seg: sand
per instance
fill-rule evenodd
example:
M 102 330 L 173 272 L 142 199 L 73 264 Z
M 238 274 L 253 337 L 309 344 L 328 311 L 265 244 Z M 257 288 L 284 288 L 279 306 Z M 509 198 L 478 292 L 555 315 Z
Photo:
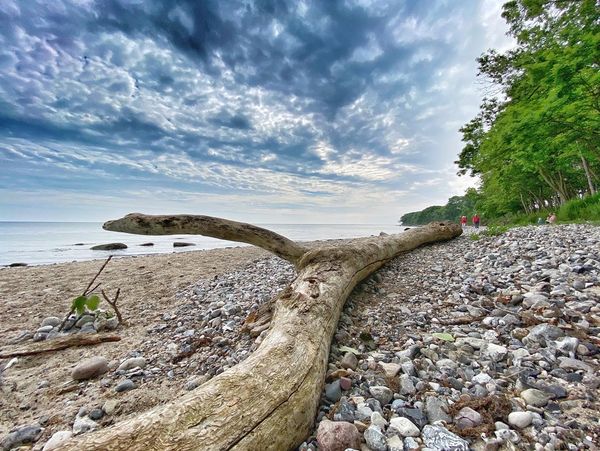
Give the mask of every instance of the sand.
M 144 390 L 135 390 L 116 394 L 113 388 L 104 388 L 97 379 L 76 386 L 74 390 L 59 394 L 65 383 L 71 381 L 70 373 L 74 366 L 83 359 L 98 355 L 104 356 L 114 365 L 126 358 L 144 342 L 147 328 L 157 323 L 165 312 L 172 310 L 177 292 L 200 280 L 239 268 L 257 259 L 270 255 L 265 251 L 251 246 L 158 255 L 114 258 L 97 280 L 108 293 L 114 293 L 117 288 L 121 288 L 120 308 L 128 325 L 116 330 L 123 340 L 115 343 L 106 343 L 91 347 L 74 348 L 43 355 L 19 358 L 17 362 L 0 374 L 0 438 L 16 426 L 41 422 L 46 427 L 38 443 L 44 443 L 54 431 L 69 429 L 81 406 L 89 408 L 100 407 L 108 399 L 118 399 L 118 407 L 114 414 L 99 421 L 103 426 L 141 412 L 148 408 L 175 398 L 185 391 L 182 382 L 162 377 L 147 383 Z M 46 316 L 62 317 L 68 312 L 71 300 L 82 292 L 102 264 L 103 260 L 0 269 L 0 348 L 6 348 L 7 342 L 25 330 L 35 331 Z M 8 362 L 0 360 L 0 368 Z

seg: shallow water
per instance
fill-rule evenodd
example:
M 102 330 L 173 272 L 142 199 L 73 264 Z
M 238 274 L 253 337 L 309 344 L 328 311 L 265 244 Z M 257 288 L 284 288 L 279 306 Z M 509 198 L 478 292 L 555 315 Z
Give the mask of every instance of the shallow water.
M 110 254 L 118 256 L 183 252 L 201 249 L 209 249 L 236 246 L 242 244 L 195 235 L 149 236 L 134 235 L 102 230 L 101 223 L 81 222 L 0 222 L 0 266 L 18 262 L 35 265 L 106 258 Z M 260 226 L 273 230 L 293 240 L 306 241 L 341 238 L 349 238 L 376 235 L 383 231 L 387 233 L 398 233 L 405 228 L 393 224 L 260 224 Z M 119 241 L 127 245 L 128 249 L 113 251 L 91 251 L 91 246 Z M 195 246 L 173 248 L 174 241 L 194 242 Z M 152 247 L 139 246 L 148 242 L 155 243 Z

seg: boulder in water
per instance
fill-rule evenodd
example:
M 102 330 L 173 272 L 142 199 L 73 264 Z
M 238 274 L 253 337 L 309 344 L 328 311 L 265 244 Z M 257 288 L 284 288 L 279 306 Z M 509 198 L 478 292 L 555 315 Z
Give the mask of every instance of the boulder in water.
M 184 242 L 174 242 L 173 245 L 173 247 L 180 247 L 195 246 L 195 244 L 194 243 Z
M 128 246 L 122 243 L 107 243 L 109 244 L 104 244 L 98 245 L 91 247 L 91 250 L 115 250 L 126 249 L 127 247 Z

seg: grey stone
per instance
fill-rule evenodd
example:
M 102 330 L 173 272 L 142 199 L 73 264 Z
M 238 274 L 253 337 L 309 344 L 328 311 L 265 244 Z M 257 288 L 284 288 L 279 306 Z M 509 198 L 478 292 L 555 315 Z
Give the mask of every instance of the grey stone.
M 542 407 L 546 405 L 550 399 L 549 395 L 542 391 L 537 389 L 531 388 L 532 389 L 527 389 L 521 392 L 520 397 L 529 405 L 536 407 Z
M 76 327 L 80 328 L 84 325 L 89 323 L 93 323 L 95 320 L 95 316 L 93 315 L 84 315 L 76 321 L 75 326 Z
M 387 438 L 388 451 L 404 451 L 404 444 L 402 439 L 397 435 L 391 435 L 393 436 Z
M 558 357 L 559 363 L 559 368 L 566 370 L 583 370 L 589 372 L 593 372 L 592 367 L 584 362 L 573 358 L 565 357 Z
M 142 369 L 146 367 L 146 359 L 143 357 L 135 357 L 133 358 L 129 358 L 122 362 L 117 369 L 119 371 L 127 371 L 137 367 Z
M 469 445 L 467 441 L 449 431 L 444 427 L 433 425 L 426 425 L 423 429 L 422 434 L 422 438 L 426 447 L 435 450 L 470 451 Z
M 79 333 L 83 333 L 84 334 L 88 333 L 88 334 L 92 333 L 96 333 L 97 331 L 94 325 L 94 323 L 87 323 L 83 325 L 79 331 Z
M 48 333 L 53 330 L 54 327 L 50 325 L 45 325 L 47 326 L 42 326 L 39 328 L 38 328 L 36 332 L 39 333 Z
M 190 391 L 198 387 L 203 384 L 209 380 L 210 380 L 210 376 L 206 375 L 201 375 L 203 376 L 196 376 L 191 379 L 186 383 L 185 388 L 186 390 Z
M 405 374 L 400 377 L 400 394 L 405 395 L 411 395 L 415 394 L 416 390 L 416 389 L 411 379 L 408 375 Z
M 421 449 L 420 445 L 415 439 L 411 437 L 408 437 L 404 439 L 404 451 L 416 451 Z
M 528 344 L 541 344 L 543 345 L 549 342 L 554 341 L 565 335 L 561 328 L 549 324 L 543 323 L 535 326 L 530 330 L 528 335 L 523 338 L 523 342 L 527 345 Z
M 95 421 L 100 419 L 104 416 L 104 412 L 103 410 L 99 408 L 96 408 L 91 410 L 88 416 L 89 416 L 89 418 Z
M 420 436 L 420 431 L 418 427 L 409 419 L 405 417 L 395 417 L 390 420 L 390 427 L 396 430 L 403 437 L 416 437 Z
M 127 247 L 128 246 L 122 243 L 109 243 L 107 244 L 103 244 L 94 246 L 89 249 L 94 250 L 101 250 L 105 251 L 106 250 L 115 250 L 126 249 Z
M 82 416 L 78 415 L 75 419 L 73 426 L 73 435 L 78 435 L 95 429 L 98 425 L 96 422 L 86 416 Z
M 37 424 L 33 424 L 20 427 L 15 430 L 4 437 L 0 444 L 3 450 L 9 450 L 26 444 L 33 443 L 38 440 L 42 432 L 42 428 Z
M 388 424 L 388 423 L 382 415 L 382 414 L 376 411 L 371 414 L 371 424 L 376 426 L 382 429 L 383 431 Z
M 452 418 L 447 414 L 448 409 L 448 405 L 446 401 L 442 399 L 432 396 L 429 396 L 426 398 L 425 409 L 428 418 L 431 423 L 438 421 L 444 421 L 448 423 L 452 421 Z
M 102 408 L 104 412 L 108 415 L 109 415 L 113 414 L 117 407 L 119 403 L 117 400 L 113 399 L 109 399 L 104 403 Z
M 511 425 L 520 429 L 524 428 L 530 425 L 533 420 L 533 416 L 531 412 L 511 412 L 508 416 L 508 423 Z
M 136 386 L 134 382 L 130 379 L 125 379 L 125 380 L 121 382 L 115 387 L 115 391 L 118 392 L 123 392 L 131 390 L 136 388 Z
M 459 429 L 463 429 L 472 428 L 478 426 L 482 423 L 483 419 L 480 413 L 469 407 L 463 407 L 458 413 L 454 419 L 455 424 Z
M 42 451 L 53 451 L 60 448 L 60 447 L 73 436 L 72 432 L 68 430 L 64 430 L 62 431 L 58 431 L 53 434 L 43 447 Z
M 57 317 L 56 317 L 50 316 L 52 317 L 47 317 L 42 321 L 41 325 L 42 327 L 47 326 L 49 326 L 56 327 L 60 325 L 62 321 Z
M 482 354 L 488 357 L 497 362 L 502 360 L 507 356 L 508 350 L 506 347 L 492 343 L 487 343 L 487 344 L 482 351 Z
M 346 352 L 343 357 L 340 363 L 341 368 L 356 370 L 356 369 L 358 365 L 358 360 L 354 353 L 350 352 Z
M 336 411 L 334 415 L 334 421 L 344 421 L 353 422 L 355 419 L 355 407 L 349 402 L 348 402 L 346 397 L 342 397 L 339 402 L 337 406 Z
M 393 399 L 393 392 L 388 387 L 382 386 L 371 386 L 369 389 L 370 394 L 381 403 L 382 407 L 387 404 Z
M 73 379 L 77 380 L 81 380 L 90 379 L 102 375 L 108 371 L 108 360 L 103 357 L 97 356 L 83 361 L 74 368 L 71 375 Z
M 387 451 L 387 440 L 385 436 L 379 427 L 371 425 L 367 429 L 363 435 L 365 440 L 367 444 L 371 450 L 376 451 Z
M 358 407 L 357 408 L 354 415 L 357 420 L 361 421 L 365 420 L 370 419 L 371 415 L 372 415 L 373 411 L 370 407 L 365 405 L 362 405 Z
M 42 332 L 36 332 L 33 336 L 33 341 L 36 342 L 42 341 L 47 339 L 48 335 L 48 333 Z
M 424 427 L 428 422 L 427 417 L 423 411 L 417 408 L 401 408 L 396 411 L 401 416 L 408 418 L 415 424 L 419 427 Z

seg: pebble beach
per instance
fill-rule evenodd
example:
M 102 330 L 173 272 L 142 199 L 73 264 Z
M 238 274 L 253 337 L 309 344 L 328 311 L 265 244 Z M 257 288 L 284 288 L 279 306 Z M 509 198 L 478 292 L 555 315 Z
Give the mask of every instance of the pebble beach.
M 600 438 L 598 415 L 598 352 L 600 344 L 600 227 L 587 224 L 515 228 L 499 236 L 472 239 L 468 233 L 452 241 L 423 247 L 396 258 L 357 287 L 347 301 L 331 349 L 329 368 L 314 429 L 299 450 L 396 450 L 595 449 Z M 47 355 L 0 360 L 0 443 L 4 450 L 26 445 L 37 450 L 58 449 L 62 439 L 102 428 L 178 397 L 246 358 L 260 343 L 269 325 L 249 333 L 242 328 L 245 318 L 270 300 L 295 277 L 292 266 L 262 250 L 247 247 L 113 260 L 99 280 L 108 292 L 122 288 L 121 308 L 128 325 L 114 330 L 123 340 L 91 347 L 73 348 Z M 70 298 L 78 295 L 101 265 L 99 261 L 0 269 L 0 349 L 6 349 L 38 340 L 50 340 L 58 333 L 50 326 L 67 313 Z M 94 333 L 99 324 L 92 318 L 69 333 Z

